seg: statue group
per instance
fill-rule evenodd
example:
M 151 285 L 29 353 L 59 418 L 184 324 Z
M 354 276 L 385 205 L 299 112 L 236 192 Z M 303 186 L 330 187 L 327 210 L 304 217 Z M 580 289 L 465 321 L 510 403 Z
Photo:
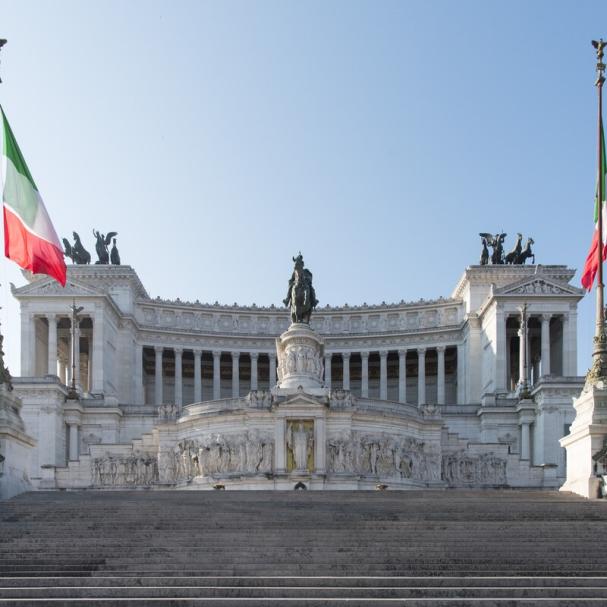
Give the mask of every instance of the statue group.
M 117 232 L 109 232 L 105 235 L 93 229 L 93 234 L 96 239 L 95 247 L 98 259 L 94 264 L 109 265 L 121 265 L 120 256 L 116 244 L 116 240 Z M 91 263 L 91 254 L 85 249 L 77 232 L 73 232 L 74 245 L 73 245 L 65 238 L 63 238 L 64 250 L 64 255 L 72 260 L 72 264 L 83 265 Z M 112 243 L 111 251 L 109 248 L 110 243 Z
M 291 319 L 293 323 L 304 323 L 309 324 L 312 312 L 319 303 L 316 297 L 315 291 L 312 285 L 312 274 L 308 269 L 304 268 L 304 262 L 300 251 L 297 257 L 293 257 L 294 269 L 289 283 L 287 297 L 283 302 L 285 306 L 290 306 L 291 314 Z
M 535 264 L 535 256 L 530 246 L 534 245 L 534 241 L 530 236 L 527 240 L 525 247 L 523 249 L 522 242 L 523 238 L 522 234 L 517 233 L 517 240 L 515 245 L 511 251 L 504 255 L 504 243 L 507 233 L 498 233 L 494 235 L 489 233 L 480 233 L 482 245 L 482 250 L 480 258 L 480 265 L 487 265 L 490 263 L 493 265 L 502 265 L 506 264 L 523 265 L 526 263 L 527 259 L 532 258 L 532 264 Z M 490 246 L 492 250 L 491 254 L 489 251 Z

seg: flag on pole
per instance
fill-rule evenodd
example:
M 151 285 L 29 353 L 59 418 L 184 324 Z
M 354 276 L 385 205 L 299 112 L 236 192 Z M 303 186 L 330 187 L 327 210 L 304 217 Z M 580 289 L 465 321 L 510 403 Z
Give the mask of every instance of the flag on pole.
M 592 287 L 598 268 L 598 246 L 599 242 L 598 225 L 598 213 L 602 212 L 602 257 L 604 262 L 607 257 L 607 220 L 605 179 L 607 171 L 607 166 L 605 152 L 605 144 L 603 128 L 601 123 L 601 170 L 598 178 L 601 179 L 602 185 L 603 200 L 600 204 L 598 199 L 599 185 L 597 179 L 597 191 L 595 197 L 595 203 L 594 218 L 595 224 L 592 242 L 586 260 L 581 278 L 581 282 L 584 288 L 590 291 Z
M 66 267 L 63 254 L 63 250 L 40 195 L 15 139 L 3 109 L 0 107 L 2 115 L 3 137 L 3 203 L 5 255 L 23 268 L 35 273 L 47 274 L 64 286 L 66 282 Z

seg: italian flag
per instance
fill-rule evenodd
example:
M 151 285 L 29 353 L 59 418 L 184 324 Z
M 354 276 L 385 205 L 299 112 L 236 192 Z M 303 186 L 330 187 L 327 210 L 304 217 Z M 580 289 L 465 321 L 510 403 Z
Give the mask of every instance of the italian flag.
M 1 107 L 3 131 L 3 149 L 2 166 L 4 179 L 3 188 L 3 202 L 5 255 L 23 268 L 35 273 L 47 274 L 55 279 L 64 287 L 66 282 L 66 266 L 64 261 L 63 250 L 40 195 L 19 148 L 4 112 Z
M 581 282 L 584 288 L 590 291 L 592 287 L 598 268 L 598 248 L 599 244 L 598 223 L 599 211 L 602 215 L 602 258 L 604 262 L 607 257 L 607 222 L 606 199 L 605 178 L 607 171 L 607 166 L 605 154 L 605 145 L 603 127 L 601 122 L 601 170 L 598 178 L 601 180 L 601 189 L 603 196 L 603 201 L 599 205 L 599 188 L 597 182 L 597 192 L 595 198 L 595 202 L 594 217 L 595 225 L 592 242 L 586 260 L 581 278 Z

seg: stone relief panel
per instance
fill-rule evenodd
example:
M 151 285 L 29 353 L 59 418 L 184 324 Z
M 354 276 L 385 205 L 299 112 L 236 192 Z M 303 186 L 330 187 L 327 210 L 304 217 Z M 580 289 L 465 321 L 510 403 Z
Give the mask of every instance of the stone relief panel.
M 254 430 L 235 435 L 210 434 L 200 439 L 186 439 L 181 441 L 170 451 L 162 451 L 158 458 L 159 477 L 161 481 L 170 483 L 189 480 L 195 477 L 209 477 L 228 474 L 268 474 L 272 472 L 274 446 L 273 437 Z
M 385 434 L 374 435 L 356 432 L 349 434 L 330 437 L 327 442 L 327 467 L 330 472 L 337 474 L 352 474 L 374 476 L 378 478 L 411 479 L 429 482 L 440 481 L 441 470 L 440 465 L 440 455 L 425 443 L 412 438 L 401 437 Z
M 321 380 L 323 373 L 323 362 L 321 359 L 319 350 L 315 343 L 311 343 L 307 340 L 293 339 L 287 346 L 284 351 L 279 352 L 277 371 L 279 380 L 281 381 L 290 375 L 297 374 L 299 375 L 304 374 L 311 375 Z
M 253 391 L 250 391 L 248 395 L 245 397 L 247 402 L 250 407 L 257 408 L 262 408 L 269 409 L 272 403 L 272 393 L 268 390 L 257 390 Z
M 286 446 L 287 444 L 287 471 L 292 472 L 312 472 L 314 469 L 314 420 L 288 420 L 287 425 Z
M 506 460 L 498 457 L 492 452 L 483 454 L 473 455 L 462 450 L 457 452 L 444 455 L 442 459 L 442 477 L 450 486 L 475 485 L 507 485 Z
M 107 454 L 106 456 L 91 459 L 91 471 L 92 485 L 96 487 L 111 486 L 142 486 L 151 485 L 158 481 L 159 475 L 158 471 L 157 458 L 153 455 L 138 452 L 134 452 L 127 456 L 119 456 Z

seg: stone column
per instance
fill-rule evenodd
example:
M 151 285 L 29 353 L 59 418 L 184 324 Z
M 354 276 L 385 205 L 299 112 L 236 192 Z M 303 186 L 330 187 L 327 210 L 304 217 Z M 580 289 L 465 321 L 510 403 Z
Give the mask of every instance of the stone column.
M 256 391 L 258 388 L 258 362 L 259 352 L 250 352 L 251 368 L 251 385 L 250 387 L 251 391 Z
M 78 425 L 75 423 L 70 423 L 68 427 L 69 427 L 69 461 L 76 461 L 79 459 L 78 436 Z
M 332 353 L 325 353 L 324 358 L 324 377 L 325 387 L 329 389 L 331 388 L 331 365 Z
M 159 346 L 154 347 L 155 353 L 155 404 L 159 405 L 163 404 L 163 347 Z
M 530 460 L 530 426 L 529 422 L 521 422 L 521 450 L 520 456 L 522 460 Z
M 277 353 L 273 352 L 269 354 L 269 386 L 271 390 L 276 384 L 276 354 Z
M 399 361 L 399 375 L 398 394 L 398 398 L 399 402 L 404 403 L 406 402 L 406 379 L 407 381 L 406 372 L 406 361 L 407 349 L 402 349 L 398 351 Z
M 350 358 L 351 354 L 347 352 L 342 353 L 343 369 L 343 390 L 350 390 Z
M 72 361 L 73 366 L 69 372 L 74 374 L 74 382 L 77 391 L 80 391 L 80 333 L 79 322 L 75 328 L 72 337 L 74 340 L 72 355 L 74 357 Z
M 438 360 L 437 379 L 437 405 L 444 405 L 445 403 L 445 346 L 438 346 L 437 349 Z
M 387 361 L 388 351 L 379 351 L 380 359 L 380 400 L 387 400 Z
M 47 315 L 48 325 L 48 360 L 47 371 L 48 375 L 57 376 L 58 371 L 57 368 L 57 316 L 54 314 Z
M 144 404 L 143 371 L 143 347 L 140 343 L 135 343 L 135 355 L 133 379 L 134 384 L 133 389 L 135 402 L 138 404 Z
M 213 351 L 213 399 L 216 400 L 220 399 L 221 395 L 221 377 L 220 373 L 221 351 Z
M 466 404 L 466 387 L 465 380 L 466 376 L 465 355 L 466 350 L 464 342 L 457 345 L 457 404 Z
M 93 387 L 92 392 L 99 393 L 104 393 L 104 362 L 103 358 L 104 354 L 104 328 L 103 324 L 104 320 L 103 309 L 100 308 L 95 310 L 94 314 L 93 325 L 93 371 L 92 375 L 93 381 Z
M 35 347 L 35 317 L 29 312 L 24 310 L 22 305 L 21 316 L 21 376 L 33 376 L 35 373 L 35 360 L 36 356 Z
M 174 392 L 175 403 L 180 409 L 183 404 L 183 386 L 182 381 L 183 377 L 182 368 L 182 360 L 183 348 L 174 348 L 175 362 Z
M 550 375 L 551 371 L 550 348 L 550 326 L 551 314 L 543 314 L 541 317 L 541 377 Z
M 361 371 L 361 396 L 364 398 L 368 398 L 369 394 L 369 369 L 368 371 L 369 352 L 361 352 L 361 362 L 362 366 Z
M 425 368 L 425 364 L 426 348 L 418 348 L 417 353 L 418 351 L 418 404 L 421 405 L 426 404 L 426 385 Z
M 520 323 L 518 332 L 519 338 L 519 383 L 518 381 L 519 391 L 524 392 L 528 389 L 527 362 L 527 328 L 528 318 L 521 313 Z
M 274 451 L 275 459 L 275 469 L 278 474 L 286 472 L 286 446 L 285 442 L 286 428 L 286 420 L 283 418 L 276 418 L 275 425 L 275 447 Z
M 194 360 L 194 402 L 202 402 L 202 388 L 201 365 L 201 361 L 202 351 L 198 349 L 193 350 Z
M 239 398 L 239 362 L 240 352 L 233 351 L 231 354 L 232 360 L 232 398 Z
M 496 309 L 496 341 L 495 346 L 496 350 L 495 361 L 495 392 L 506 392 L 506 370 L 507 348 L 506 329 L 507 317 L 499 304 Z
M 316 418 L 314 422 L 315 437 L 314 438 L 314 460 L 315 472 L 318 474 L 324 474 L 326 469 L 326 433 L 325 418 Z
M 577 376 L 577 310 L 571 310 L 567 316 L 568 321 L 567 324 L 567 333 L 568 337 L 567 340 L 569 345 L 568 368 L 568 373 L 565 375 L 572 376 Z

